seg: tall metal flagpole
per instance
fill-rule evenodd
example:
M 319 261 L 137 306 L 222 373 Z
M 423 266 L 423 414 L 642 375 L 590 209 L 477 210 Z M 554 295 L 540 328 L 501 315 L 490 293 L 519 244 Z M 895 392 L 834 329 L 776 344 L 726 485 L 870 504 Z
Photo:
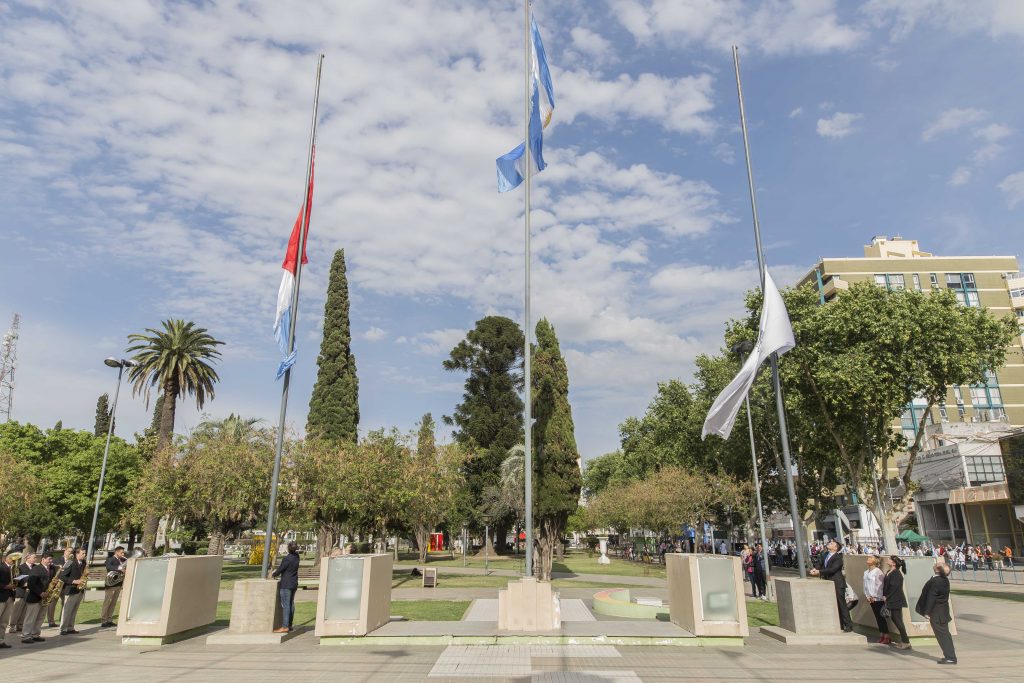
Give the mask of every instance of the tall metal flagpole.
M 749 393 L 745 397 L 749 436 L 753 466 L 753 477 L 755 488 L 762 549 L 762 559 L 764 566 L 766 585 L 766 596 L 769 600 L 774 597 L 774 590 L 771 580 L 770 563 L 768 555 L 768 544 L 764 519 L 758 467 Z
M 317 115 L 322 65 L 324 56 L 321 52 L 318 60 L 306 175 L 299 240 L 297 248 L 295 281 L 294 290 L 292 294 L 288 349 L 290 355 L 294 350 L 295 335 L 298 313 L 299 290 L 302 270 L 302 261 L 308 228 L 310 194 L 309 189 L 316 137 Z M 274 464 L 271 485 L 270 497 L 261 575 L 264 579 L 268 578 L 272 549 L 272 541 L 276 511 L 277 495 L 284 441 L 285 426 L 290 380 L 291 366 L 284 373 Z
M 789 442 L 781 385 L 778 369 L 778 355 L 774 352 L 769 359 L 772 374 L 781 439 L 786 482 L 797 553 L 800 577 L 807 578 L 806 553 L 802 539 L 803 535 L 794 485 Z M 766 268 L 760 231 L 752 169 L 740 73 L 738 47 L 733 45 L 733 55 L 743 139 L 753 220 L 756 248 L 762 293 L 764 290 Z
M 531 22 L 531 0 L 525 0 L 525 45 L 524 112 L 525 116 L 524 131 L 524 205 L 525 271 L 524 321 L 524 451 L 525 523 L 526 529 L 525 576 L 533 576 L 534 569 L 533 554 L 533 539 L 534 533 L 533 518 L 532 471 L 532 396 L 531 373 L 531 253 L 530 240 L 531 236 L 530 217 L 531 210 L 530 193 L 532 172 L 529 123 L 531 111 L 532 77 Z

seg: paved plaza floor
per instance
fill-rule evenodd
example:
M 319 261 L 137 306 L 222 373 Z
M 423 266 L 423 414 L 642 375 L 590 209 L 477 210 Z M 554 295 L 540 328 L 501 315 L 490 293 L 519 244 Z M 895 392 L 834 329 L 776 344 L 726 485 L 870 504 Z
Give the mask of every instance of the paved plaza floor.
M 649 647 L 517 645 L 463 646 L 321 647 L 311 630 L 279 646 L 207 646 L 202 636 L 159 648 L 123 647 L 112 630 L 99 631 L 95 626 L 85 627 L 79 636 L 49 638 L 46 643 L 24 646 L 11 634 L 7 638 L 14 648 L 0 652 L 0 669 L 6 681 L 59 678 L 78 672 L 146 683 L 179 680 L 197 681 L 500 680 L 533 681 L 621 681 L 654 680 L 876 681 L 881 677 L 909 680 L 1024 681 L 1024 604 L 1007 600 L 962 596 L 955 597 L 960 633 L 956 640 L 960 663 L 954 667 L 937 666 L 938 648 L 926 646 L 906 653 L 879 646 L 834 647 L 786 646 L 760 635 L 752 635 L 743 647 Z M 478 614 L 490 613 L 490 603 L 480 603 Z M 44 637 L 55 633 L 44 629 Z

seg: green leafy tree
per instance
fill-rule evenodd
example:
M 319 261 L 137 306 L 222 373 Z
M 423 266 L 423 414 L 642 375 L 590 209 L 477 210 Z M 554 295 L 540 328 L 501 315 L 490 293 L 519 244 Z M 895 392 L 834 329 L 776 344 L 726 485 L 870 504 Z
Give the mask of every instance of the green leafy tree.
M 164 397 L 154 460 L 172 457 L 171 450 L 177 400 L 185 396 L 194 396 L 198 408 L 202 409 L 207 399 L 214 399 L 214 385 L 220 380 L 212 365 L 221 355 L 217 347 L 224 344 L 210 335 L 206 329 L 197 327 L 194 322 L 170 319 L 162 322 L 162 329 L 146 328 L 146 334 L 130 334 L 128 350 L 137 365 L 129 369 L 128 378 L 136 395 L 145 394 L 147 404 L 154 388 Z M 148 554 L 152 554 L 160 517 L 166 510 L 152 508 L 146 515 L 143 532 L 143 548 Z
M 534 353 L 533 397 L 536 422 L 533 434 L 533 445 L 535 456 L 534 474 L 536 523 L 538 527 L 538 575 L 541 580 L 550 580 L 551 568 L 555 551 L 562 549 L 561 541 L 568 517 L 577 509 L 582 483 L 569 396 L 569 381 L 567 369 L 554 328 L 546 319 L 541 319 L 536 326 L 537 343 Z
M 589 497 L 597 494 L 609 488 L 619 486 L 628 481 L 629 477 L 625 472 L 624 456 L 621 450 L 605 454 L 591 459 L 584 464 L 583 478 L 582 482 L 584 494 Z
M 451 417 L 445 416 L 445 422 L 456 426 L 455 441 L 475 454 L 466 466 L 465 471 L 473 507 L 478 509 L 483 505 L 485 488 L 497 486 L 500 466 L 512 446 L 523 441 L 523 403 L 519 394 L 523 387 L 521 368 L 525 340 L 521 328 L 510 319 L 498 316 L 488 316 L 478 321 L 467 337 L 454 348 L 443 365 L 446 370 L 467 373 L 463 398 Z M 494 520 L 495 538 L 505 538 L 510 518 Z
M 259 420 L 242 418 L 233 414 L 224 420 L 202 423 L 184 443 L 176 473 L 181 482 L 180 495 L 175 505 L 176 509 L 184 517 L 202 521 L 210 536 L 207 553 L 211 555 L 222 555 L 228 534 L 240 532 L 242 525 L 252 526 L 266 514 L 266 482 L 270 479 L 273 460 L 274 444 L 272 431 L 258 427 Z
M 295 484 L 291 492 L 285 491 L 285 498 L 290 501 L 288 518 L 296 524 L 311 524 L 317 531 L 317 555 L 314 566 L 319 566 L 320 558 L 328 553 L 340 538 L 343 528 L 352 521 L 352 507 L 349 488 L 348 469 L 358 447 L 353 443 L 337 443 L 315 438 L 308 438 L 290 445 L 289 456 L 291 476 Z
M 430 534 L 442 524 L 457 501 L 458 493 L 465 484 L 462 468 L 467 458 L 464 450 L 458 444 L 448 444 L 437 446 L 433 433 L 434 422 L 428 412 L 423 418 L 418 434 L 416 449 L 407 460 L 402 476 L 403 493 L 406 500 L 402 510 L 403 521 L 413 530 L 419 550 L 419 562 L 427 562 Z
M 105 437 L 110 427 L 112 417 L 108 394 L 104 392 L 97 400 L 96 412 L 94 426 L 94 435 L 98 437 L 101 436 Z
M 318 367 L 317 379 L 311 396 L 306 430 L 308 434 L 336 442 L 356 442 L 359 419 L 358 388 L 355 359 L 351 349 L 351 334 L 349 318 L 349 295 L 344 254 L 344 250 L 337 250 L 332 262 L 325 308 L 323 338 L 317 363 Z

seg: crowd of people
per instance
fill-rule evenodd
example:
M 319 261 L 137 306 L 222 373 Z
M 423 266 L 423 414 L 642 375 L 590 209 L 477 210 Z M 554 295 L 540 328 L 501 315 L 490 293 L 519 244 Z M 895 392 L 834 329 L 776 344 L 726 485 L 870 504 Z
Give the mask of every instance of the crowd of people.
M 21 643 L 30 644 L 46 641 L 41 635 L 44 622 L 47 628 L 58 629 L 61 636 L 77 635 L 79 631 L 75 629 L 78 612 L 90 579 L 90 573 L 86 561 L 87 549 L 78 547 L 65 549 L 52 553 L 23 552 L 24 548 L 11 548 L 0 563 L 0 650 L 12 647 L 5 642 L 8 634 L 20 635 Z M 103 582 L 104 597 L 101 613 L 101 628 L 116 627 L 114 618 L 127 562 L 125 548 L 117 547 L 105 562 Z

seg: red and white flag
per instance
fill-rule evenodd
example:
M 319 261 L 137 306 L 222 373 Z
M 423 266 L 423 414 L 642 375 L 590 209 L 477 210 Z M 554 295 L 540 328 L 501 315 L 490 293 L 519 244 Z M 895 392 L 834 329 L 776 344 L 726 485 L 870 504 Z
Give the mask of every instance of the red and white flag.
M 314 181 L 315 147 L 311 160 L 309 183 L 304 203 L 305 217 L 301 207 L 292 230 L 282 267 L 284 271 L 279 289 L 274 326 L 274 331 L 282 356 L 277 372 L 278 380 L 295 363 L 296 351 L 289 348 L 291 323 L 294 312 L 291 307 L 295 292 L 300 235 L 302 230 L 303 219 L 305 218 L 306 233 L 302 238 L 302 265 L 308 263 L 306 252 L 306 241 L 309 233 Z

